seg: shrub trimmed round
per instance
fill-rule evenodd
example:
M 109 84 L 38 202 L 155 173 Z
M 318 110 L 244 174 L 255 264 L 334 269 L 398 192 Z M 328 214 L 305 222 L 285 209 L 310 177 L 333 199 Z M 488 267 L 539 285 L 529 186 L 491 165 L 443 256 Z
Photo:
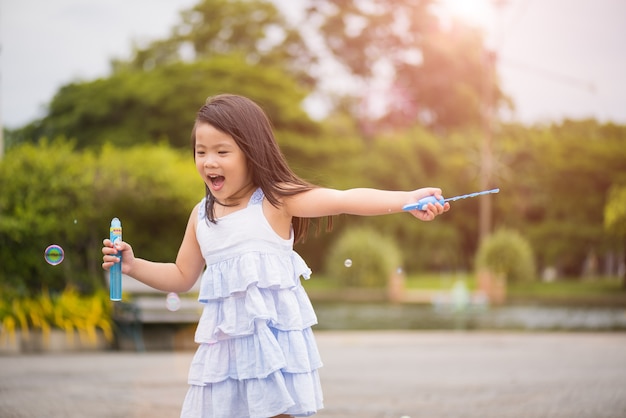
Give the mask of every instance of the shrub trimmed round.
M 502 228 L 493 234 L 485 238 L 478 249 L 475 260 L 475 264 L 478 271 L 485 270 L 489 271 L 497 275 L 502 275 L 507 281 L 514 282 L 532 281 L 536 279 L 535 262 L 532 248 L 530 244 L 521 234 L 516 231 Z
M 386 286 L 389 277 L 402 263 L 401 251 L 393 238 L 368 227 L 354 227 L 344 231 L 329 249 L 329 254 L 326 259 L 325 270 L 328 275 L 345 287 L 382 288 Z M 345 261 L 350 259 L 351 263 Z

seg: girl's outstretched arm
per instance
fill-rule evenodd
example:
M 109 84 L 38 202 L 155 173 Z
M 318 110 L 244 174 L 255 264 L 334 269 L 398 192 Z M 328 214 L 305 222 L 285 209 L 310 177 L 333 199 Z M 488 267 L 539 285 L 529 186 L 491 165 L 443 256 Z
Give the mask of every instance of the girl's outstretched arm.
M 113 264 L 119 260 L 114 254 L 122 251 L 122 273 L 134 278 L 153 288 L 167 292 L 185 292 L 191 288 L 199 277 L 204 266 L 204 260 L 197 243 L 195 231 L 196 230 L 198 205 L 196 206 L 190 216 L 184 236 L 175 263 L 163 263 L 153 262 L 135 257 L 131 246 L 127 242 L 122 242 L 119 248 L 114 247 L 109 238 L 103 241 L 104 246 L 102 250 L 103 256 L 103 268 L 108 271 Z
M 392 191 L 364 188 L 358 188 L 346 190 L 340 190 L 324 188 L 316 188 L 285 199 L 285 208 L 289 215 L 306 218 L 346 214 L 369 216 L 388 214 L 402 212 L 402 207 L 407 204 L 417 202 L 420 198 L 433 195 L 441 199 L 441 189 L 428 187 L 411 191 Z M 443 205 L 439 204 L 429 204 L 426 211 L 413 210 L 409 212 L 418 218 L 425 221 L 432 220 L 437 216 L 449 210 L 450 206 L 447 202 Z

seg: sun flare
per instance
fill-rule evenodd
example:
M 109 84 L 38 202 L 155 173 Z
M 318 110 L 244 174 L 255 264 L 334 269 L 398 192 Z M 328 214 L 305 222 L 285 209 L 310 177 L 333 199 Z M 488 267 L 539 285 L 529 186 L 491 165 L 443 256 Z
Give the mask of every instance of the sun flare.
M 443 13 L 453 18 L 462 20 L 472 25 L 477 25 L 483 27 L 488 26 L 492 17 L 492 4 L 493 0 L 439 0 L 440 7 Z

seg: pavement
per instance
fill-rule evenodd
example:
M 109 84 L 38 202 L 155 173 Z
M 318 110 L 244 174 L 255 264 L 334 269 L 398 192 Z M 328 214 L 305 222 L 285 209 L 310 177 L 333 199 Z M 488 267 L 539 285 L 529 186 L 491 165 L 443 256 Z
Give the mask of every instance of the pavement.
M 420 417 L 515 418 L 543 417 L 566 418 L 626 418 L 626 333 L 565 333 L 418 331 L 317 331 L 316 335 L 324 364 L 320 371 L 326 407 L 315 416 L 321 418 L 416 418 Z M 89 418 L 143 417 L 162 418 L 178 417 L 187 388 L 187 371 L 193 355 L 192 351 L 134 353 L 126 351 L 106 351 L 65 354 L 0 355 L 0 418 L 38 418 L 42 417 Z

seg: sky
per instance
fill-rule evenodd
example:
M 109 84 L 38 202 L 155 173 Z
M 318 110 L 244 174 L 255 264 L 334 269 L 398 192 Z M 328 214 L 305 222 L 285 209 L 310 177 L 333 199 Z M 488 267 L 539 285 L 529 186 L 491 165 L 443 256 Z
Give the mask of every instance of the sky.
M 505 119 L 530 124 L 558 121 L 565 119 L 595 118 L 603 122 L 626 124 L 626 50 L 623 44 L 626 37 L 626 0 L 509 0 L 496 10 L 492 0 L 442 0 L 440 12 L 449 18 L 461 18 L 484 29 L 490 46 L 497 54 L 497 67 L 502 87 L 515 104 L 515 111 L 502 115 Z M 179 12 L 196 4 L 199 0 L 0 0 L 0 76 L 1 120 L 8 128 L 17 128 L 45 114 L 45 107 L 61 86 L 77 80 L 88 81 L 109 75 L 109 61 L 115 57 L 128 58 L 134 43 L 168 36 L 172 26 L 179 21 Z M 277 0 L 292 19 L 300 19 L 295 0 Z M 329 90 L 342 83 L 329 70 L 329 79 L 325 86 Z

